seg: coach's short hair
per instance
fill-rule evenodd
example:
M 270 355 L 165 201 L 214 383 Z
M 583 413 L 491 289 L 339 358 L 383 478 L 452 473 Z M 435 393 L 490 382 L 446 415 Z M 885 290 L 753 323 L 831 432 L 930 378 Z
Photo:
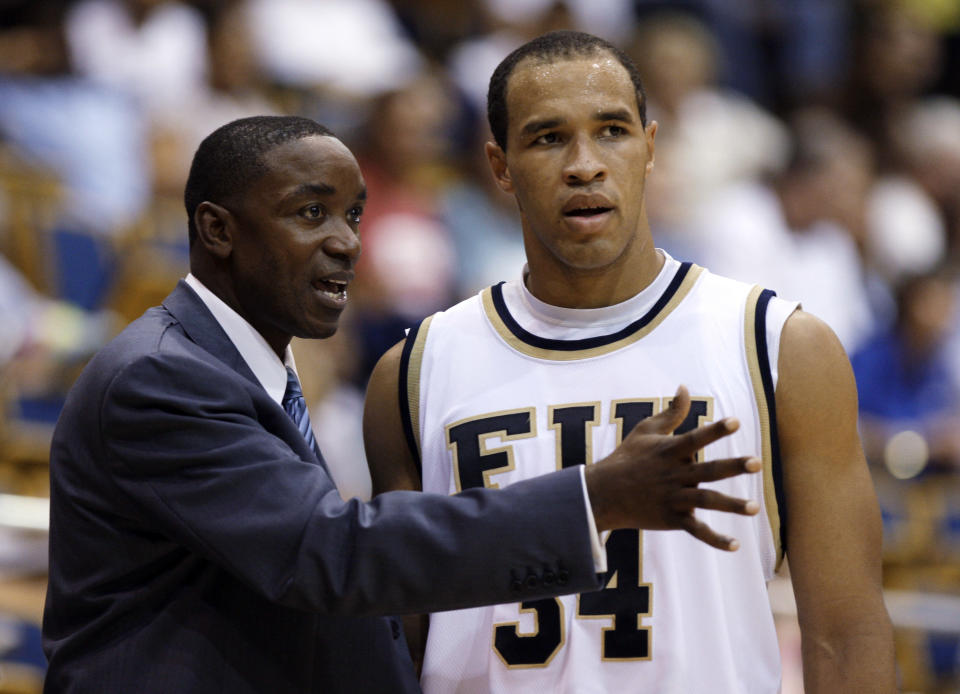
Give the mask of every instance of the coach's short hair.
M 208 201 L 220 204 L 245 193 L 253 182 L 266 172 L 263 155 L 274 148 L 287 142 L 311 136 L 335 136 L 328 128 L 310 119 L 296 116 L 256 116 L 233 121 L 217 129 L 202 141 L 194 156 L 185 188 L 184 199 L 188 220 L 189 241 L 191 246 L 198 235 L 193 216 L 200 203 Z
M 611 54 L 626 70 L 635 88 L 638 110 L 642 125 L 646 127 L 646 97 L 639 72 L 635 64 L 622 50 L 605 40 L 587 33 L 572 31 L 554 31 L 535 38 L 510 53 L 496 68 L 489 83 L 487 106 L 488 123 L 495 140 L 502 150 L 506 150 L 508 118 L 506 102 L 506 95 L 509 79 L 517 65 L 527 57 L 542 62 L 551 62 L 589 56 L 605 52 Z

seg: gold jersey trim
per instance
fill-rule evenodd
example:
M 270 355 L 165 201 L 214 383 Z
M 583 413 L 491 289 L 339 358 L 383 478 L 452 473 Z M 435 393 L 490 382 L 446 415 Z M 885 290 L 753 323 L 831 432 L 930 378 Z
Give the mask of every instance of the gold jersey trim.
M 784 555 L 781 539 L 780 515 L 775 486 L 773 444 L 769 405 L 761 371 L 767 365 L 761 365 L 757 346 L 758 342 L 756 314 L 759 300 L 763 291 L 762 287 L 754 286 L 747 297 L 744 324 L 744 340 L 747 362 L 757 407 L 761 444 L 764 504 L 773 539 L 776 559 L 775 570 L 780 568 Z
M 416 448 L 415 455 L 419 461 L 422 453 L 419 409 L 420 411 L 420 381 L 425 345 L 429 328 L 434 316 L 432 314 L 422 321 L 417 331 L 404 367 L 406 382 L 406 394 L 409 417 L 409 430 L 412 434 Z
M 481 293 L 482 304 L 489 323 L 508 346 L 517 352 L 540 359 L 555 361 L 572 361 L 605 355 L 631 345 L 653 331 L 687 296 L 703 272 L 703 268 L 685 262 L 678 271 L 674 281 L 654 307 L 642 318 L 618 333 L 593 339 L 570 341 L 542 339 L 523 331 L 510 315 L 502 301 L 502 294 L 499 286 L 485 288 Z M 578 344 L 590 345 L 579 349 Z M 535 340 L 542 344 L 532 344 Z

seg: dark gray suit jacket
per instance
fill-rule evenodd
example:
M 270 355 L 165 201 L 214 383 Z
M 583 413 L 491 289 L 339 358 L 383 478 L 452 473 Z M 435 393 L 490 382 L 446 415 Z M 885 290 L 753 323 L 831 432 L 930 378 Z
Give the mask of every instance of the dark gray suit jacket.
M 496 491 L 474 490 L 453 497 L 404 492 L 385 494 L 368 503 L 341 500 L 332 480 L 287 415 L 265 392 L 222 329 L 192 290 L 182 281 L 160 307 L 151 309 L 94 357 L 71 391 L 55 432 L 51 454 L 50 582 L 43 624 L 44 645 L 50 662 L 45 691 L 93 694 L 305 694 L 315 692 L 411 692 L 419 689 L 396 621 L 379 615 L 442 610 L 600 588 L 591 557 L 579 471 L 572 469 Z M 543 586 L 539 578 L 547 574 L 561 577 L 562 585 Z

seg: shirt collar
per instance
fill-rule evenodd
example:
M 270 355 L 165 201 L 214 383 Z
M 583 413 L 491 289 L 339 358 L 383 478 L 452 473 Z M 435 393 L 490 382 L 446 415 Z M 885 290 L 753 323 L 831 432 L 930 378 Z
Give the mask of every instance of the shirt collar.
M 272 399 L 281 405 L 286 388 L 287 378 L 286 367 L 291 367 L 296 373 L 296 367 L 291 348 L 287 345 L 283 362 L 279 360 L 276 354 L 259 332 L 235 311 L 190 273 L 184 280 L 195 292 L 211 313 L 237 349 L 241 356 Z

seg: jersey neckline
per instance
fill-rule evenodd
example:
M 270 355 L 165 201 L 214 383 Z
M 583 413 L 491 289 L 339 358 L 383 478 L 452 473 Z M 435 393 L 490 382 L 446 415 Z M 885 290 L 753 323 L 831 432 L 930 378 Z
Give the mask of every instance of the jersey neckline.
M 619 330 L 605 335 L 573 340 L 547 338 L 533 334 L 522 327 L 510 312 L 503 297 L 503 282 L 483 290 L 481 296 L 484 311 L 491 325 L 501 338 L 514 350 L 536 358 L 559 361 L 569 361 L 583 359 L 607 354 L 633 343 L 648 334 L 666 318 L 689 292 L 704 269 L 690 262 L 683 262 L 679 266 L 669 284 L 654 304 L 642 317 Z

